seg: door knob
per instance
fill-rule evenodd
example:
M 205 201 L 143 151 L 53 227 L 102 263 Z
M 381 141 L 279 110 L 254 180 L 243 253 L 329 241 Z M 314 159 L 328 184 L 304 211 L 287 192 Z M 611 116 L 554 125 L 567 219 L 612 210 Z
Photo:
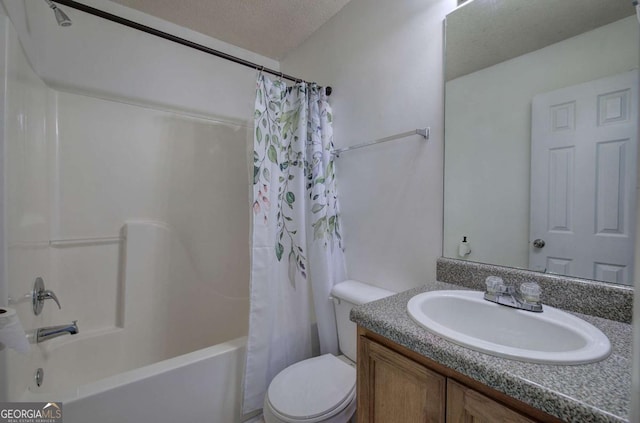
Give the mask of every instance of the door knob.
M 533 245 L 534 247 L 539 249 L 543 248 L 546 244 L 544 240 L 542 239 L 537 239 L 533 241 Z

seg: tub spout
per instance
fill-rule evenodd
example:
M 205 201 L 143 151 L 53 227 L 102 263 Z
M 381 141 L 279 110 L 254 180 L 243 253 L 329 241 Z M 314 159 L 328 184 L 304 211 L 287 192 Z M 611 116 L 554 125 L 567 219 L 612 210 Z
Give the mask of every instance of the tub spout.
M 71 324 L 55 326 L 41 328 L 37 329 L 36 336 L 36 343 L 42 342 L 61 336 L 69 334 L 70 335 L 76 335 L 79 331 L 77 324 L 77 321 L 73 321 Z

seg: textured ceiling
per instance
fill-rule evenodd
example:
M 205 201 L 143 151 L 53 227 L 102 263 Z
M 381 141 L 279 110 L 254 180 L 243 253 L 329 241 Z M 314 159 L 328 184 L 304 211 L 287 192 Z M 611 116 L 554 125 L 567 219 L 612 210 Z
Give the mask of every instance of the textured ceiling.
M 446 81 L 450 80 L 547 46 L 634 14 L 636 13 L 629 0 L 475 0 L 466 4 L 448 15 L 446 21 Z
M 112 1 L 187 28 L 274 59 L 281 59 L 290 51 L 302 43 L 316 30 L 347 4 L 350 0 L 174 0 L 112 0 Z

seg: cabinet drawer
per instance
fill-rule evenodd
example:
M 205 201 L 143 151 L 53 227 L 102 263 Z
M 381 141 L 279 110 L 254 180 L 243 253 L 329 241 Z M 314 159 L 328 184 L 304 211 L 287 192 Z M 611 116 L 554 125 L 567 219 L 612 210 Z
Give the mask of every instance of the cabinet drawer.
M 491 399 L 451 379 L 447 379 L 447 423 L 533 423 L 534 421 Z

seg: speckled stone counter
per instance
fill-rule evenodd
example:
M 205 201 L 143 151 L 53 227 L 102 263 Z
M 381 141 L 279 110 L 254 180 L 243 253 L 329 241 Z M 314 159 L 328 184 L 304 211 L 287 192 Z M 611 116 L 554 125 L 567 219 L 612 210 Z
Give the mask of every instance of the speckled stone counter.
M 467 287 L 476 290 L 485 290 L 485 277 L 494 275 L 502 277 L 506 283 L 518 285 L 526 281 L 535 281 L 542 287 L 542 303 L 574 312 L 596 316 L 625 323 L 631 323 L 634 291 L 633 287 L 584 279 L 531 271 L 527 270 L 441 257 L 437 261 L 437 280 Z
M 440 282 L 432 282 L 423 287 L 414 289 L 377 301 L 356 307 L 351 311 L 351 320 L 363 327 L 486 385 L 568 422 L 627 422 L 630 405 L 631 373 L 631 347 L 632 325 L 575 313 L 579 317 L 599 328 L 609 337 L 613 350 L 608 358 L 597 363 L 571 366 L 533 364 L 491 356 L 455 344 L 425 330 L 412 321 L 406 310 L 407 300 L 421 292 L 454 289 L 466 289 L 456 285 Z

